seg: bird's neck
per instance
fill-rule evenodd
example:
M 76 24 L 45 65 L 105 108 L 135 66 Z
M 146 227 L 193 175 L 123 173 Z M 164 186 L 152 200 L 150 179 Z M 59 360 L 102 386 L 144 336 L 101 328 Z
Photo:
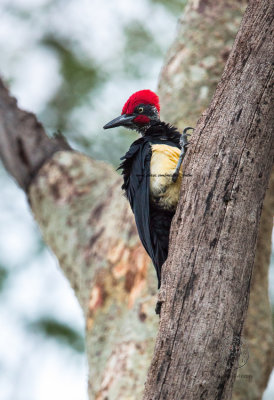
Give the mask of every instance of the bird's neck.
M 156 121 L 152 121 L 149 126 L 147 126 L 145 130 L 142 132 L 142 136 L 168 136 L 169 130 L 169 126 L 165 122 L 158 120 L 154 120 Z

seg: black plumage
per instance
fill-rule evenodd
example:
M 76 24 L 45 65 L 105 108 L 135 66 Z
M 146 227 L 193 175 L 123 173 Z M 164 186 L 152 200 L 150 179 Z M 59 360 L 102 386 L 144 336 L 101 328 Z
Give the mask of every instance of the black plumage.
M 168 252 L 169 234 L 171 221 L 175 213 L 175 209 L 163 209 L 157 206 L 157 201 L 152 202 L 150 196 L 150 165 L 152 153 L 152 146 L 156 144 L 162 144 L 176 147 L 180 149 L 180 139 L 181 135 L 175 127 L 158 120 L 153 123 L 146 131 L 144 136 L 133 142 L 125 156 L 121 158 L 122 162 L 118 169 L 122 170 L 124 181 L 122 188 L 124 190 L 133 211 L 139 235 L 142 243 L 152 260 L 156 270 L 158 279 L 158 285 L 160 288 L 161 276 L 161 268 L 167 257 Z

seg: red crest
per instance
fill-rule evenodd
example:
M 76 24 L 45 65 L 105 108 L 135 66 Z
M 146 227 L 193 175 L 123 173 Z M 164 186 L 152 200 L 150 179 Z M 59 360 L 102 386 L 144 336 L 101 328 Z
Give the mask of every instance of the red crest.
M 124 105 L 122 110 L 122 114 L 132 114 L 136 106 L 140 104 L 149 104 L 155 106 L 158 112 L 160 112 L 159 98 L 158 97 L 155 93 L 150 90 L 141 90 L 131 95 L 127 101 Z

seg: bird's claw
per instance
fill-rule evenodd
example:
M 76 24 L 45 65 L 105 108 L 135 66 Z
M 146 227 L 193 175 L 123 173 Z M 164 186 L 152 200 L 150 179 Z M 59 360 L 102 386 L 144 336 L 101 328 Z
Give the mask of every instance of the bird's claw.
M 160 315 L 161 311 L 161 309 L 163 302 L 161 301 L 157 301 L 155 309 L 155 313 L 158 315 Z
M 172 181 L 175 182 L 177 181 L 179 175 L 179 171 L 183 160 L 184 158 L 189 144 L 188 139 L 187 137 L 191 135 L 186 132 L 191 129 L 193 130 L 195 128 L 188 127 L 184 129 L 180 139 L 181 152 L 175 171 L 172 176 Z
M 174 172 L 172 176 L 172 182 L 176 183 L 174 182 L 176 182 L 179 175 L 179 173 L 178 172 Z

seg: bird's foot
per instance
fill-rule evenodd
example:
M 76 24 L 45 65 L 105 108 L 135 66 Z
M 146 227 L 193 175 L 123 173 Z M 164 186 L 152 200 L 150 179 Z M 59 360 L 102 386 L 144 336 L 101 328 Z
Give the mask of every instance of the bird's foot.
M 188 127 L 184 129 L 180 139 L 181 152 L 179 157 L 177 165 L 174 174 L 173 172 L 172 181 L 175 182 L 176 182 L 179 175 L 180 168 L 183 160 L 185 156 L 189 143 L 188 140 L 188 136 L 190 136 L 191 135 L 186 132 L 191 129 L 194 130 L 194 128 Z
M 155 309 L 155 313 L 158 315 L 160 315 L 161 311 L 161 309 L 163 302 L 161 301 L 157 301 Z

